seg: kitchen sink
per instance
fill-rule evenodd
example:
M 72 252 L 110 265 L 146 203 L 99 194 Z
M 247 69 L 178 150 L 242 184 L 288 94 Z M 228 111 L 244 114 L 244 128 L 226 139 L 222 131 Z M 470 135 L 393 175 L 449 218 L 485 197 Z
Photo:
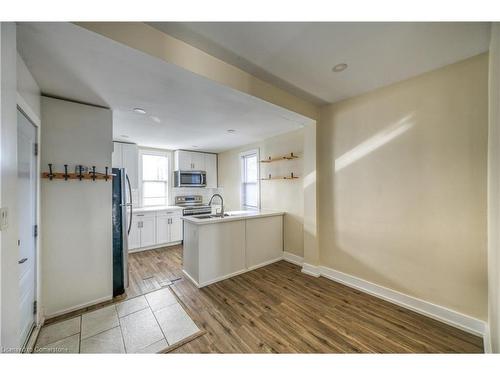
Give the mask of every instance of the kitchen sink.
M 199 215 L 197 216 L 193 216 L 194 218 L 201 219 L 208 219 L 217 218 L 221 218 L 221 216 L 217 215 Z M 224 214 L 224 217 L 230 216 L 228 214 Z

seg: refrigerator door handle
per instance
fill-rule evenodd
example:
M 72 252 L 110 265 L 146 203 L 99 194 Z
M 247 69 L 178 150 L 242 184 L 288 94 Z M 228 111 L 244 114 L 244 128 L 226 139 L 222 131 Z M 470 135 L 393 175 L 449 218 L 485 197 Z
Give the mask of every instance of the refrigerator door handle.
M 126 174 L 126 178 L 129 192 L 129 196 L 130 202 L 126 205 L 130 208 L 129 223 L 127 234 L 129 235 L 131 230 L 132 222 L 132 210 L 133 212 L 132 203 L 132 197 L 131 184 L 129 179 L 128 174 Z

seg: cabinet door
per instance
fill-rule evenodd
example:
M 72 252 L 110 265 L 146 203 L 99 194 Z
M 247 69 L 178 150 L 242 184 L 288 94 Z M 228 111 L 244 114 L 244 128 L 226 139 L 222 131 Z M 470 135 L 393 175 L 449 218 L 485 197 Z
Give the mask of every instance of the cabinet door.
M 141 218 L 142 225 L 141 226 L 141 247 L 147 247 L 155 245 L 156 241 L 156 234 L 155 236 L 156 229 L 155 220 L 155 216 L 150 216 L 146 215 Z
M 195 170 L 204 171 L 206 170 L 205 161 L 205 155 L 204 153 L 196 152 L 192 152 L 191 155 L 192 169 Z
M 183 224 L 180 215 L 173 215 L 169 218 L 171 219 L 170 228 L 170 241 L 168 242 L 175 242 L 182 241 L 183 237 Z
M 126 168 L 131 184 L 132 189 L 138 189 L 138 146 L 134 144 L 125 144 L 125 142 L 122 146 L 122 157 L 123 167 Z
M 128 246 L 129 250 L 131 250 L 136 249 L 140 247 L 140 230 L 139 225 L 140 219 L 137 215 L 133 215 L 132 218 L 131 230 L 128 236 Z
M 122 143 L 117 142 L 113 142 L 112 164 L 113 169 L 114 168 L 122 168 Z
M 191 152 L 179 150 L 175 152 L 175 164 L 174 169 L 177 170 L 190 170 L 194 169 L 192 167 Z
M 207 179 L 207 188 L 216 188 L 217 186 L 217 155 L 213 154 L 205 154 L 205 167 Z
M 168 215 L 161 215 L 157 216 L 156 226 L 157 244 L 162 244 L 170 242 L 169 227 L 169 222 L 170 216 Z

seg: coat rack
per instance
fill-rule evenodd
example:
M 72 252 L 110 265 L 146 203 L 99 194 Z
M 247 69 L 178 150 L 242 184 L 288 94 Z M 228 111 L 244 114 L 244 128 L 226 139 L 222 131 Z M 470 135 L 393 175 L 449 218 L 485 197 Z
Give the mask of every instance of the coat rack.
M 70 180 L 90 180 L 94 181 L 99 180 L 103 180 L 105 181 L 112 180 L 113 174 L 109 174 L 109 167 L 105 166 L 105 172 L 103 173 L 96 171 L 96 166 L 92 166 L 91 169 L 82 165 L 77 165 L 75 168 L 75 173 L 68 173 L 68 164 L 64 164 L 64 172 L 53 172 L 53 163 L 48 163 L 49 172 L 42 172 L 42 178 L 47 178 L 50 180 L 54 179 L 67 181 Z

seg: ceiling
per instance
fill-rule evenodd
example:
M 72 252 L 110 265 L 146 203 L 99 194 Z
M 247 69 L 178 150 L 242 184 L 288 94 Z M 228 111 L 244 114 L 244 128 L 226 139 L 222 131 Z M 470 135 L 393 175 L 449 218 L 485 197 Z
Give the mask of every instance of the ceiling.
M 334 22 L 330 23 L 262 22 L 190 23 L 149 23 L 154 27 L 246 71 L 251 74 L 304 98 L 320 104 L 334 102 L 379 88 L 467 58 L 487 51 L 489 46 L 489 23 L 368 23 Z M 340 63 L 348 63 L 348 69 L 339 73 L 332 73 L 332 67 Z
M 108 107 L 113 110 L 113 129 L 114 139 L 135 142 L 142 146 L 171 149 L 193 149 L 205 151 L 218 152 L 254 142 L 276 135 L 298 129 L 312 121 L 303 116 L 219 84 L 111 40 L 70 23 L 19 23 L 17 29 L 18 50 L 44 94 L 55 96 Z M 144 108 L 148 114 L 142 115 L 132 110 L 137 107 Z M 236 133 L 228 133 L 227 129 L 235 129 Z

